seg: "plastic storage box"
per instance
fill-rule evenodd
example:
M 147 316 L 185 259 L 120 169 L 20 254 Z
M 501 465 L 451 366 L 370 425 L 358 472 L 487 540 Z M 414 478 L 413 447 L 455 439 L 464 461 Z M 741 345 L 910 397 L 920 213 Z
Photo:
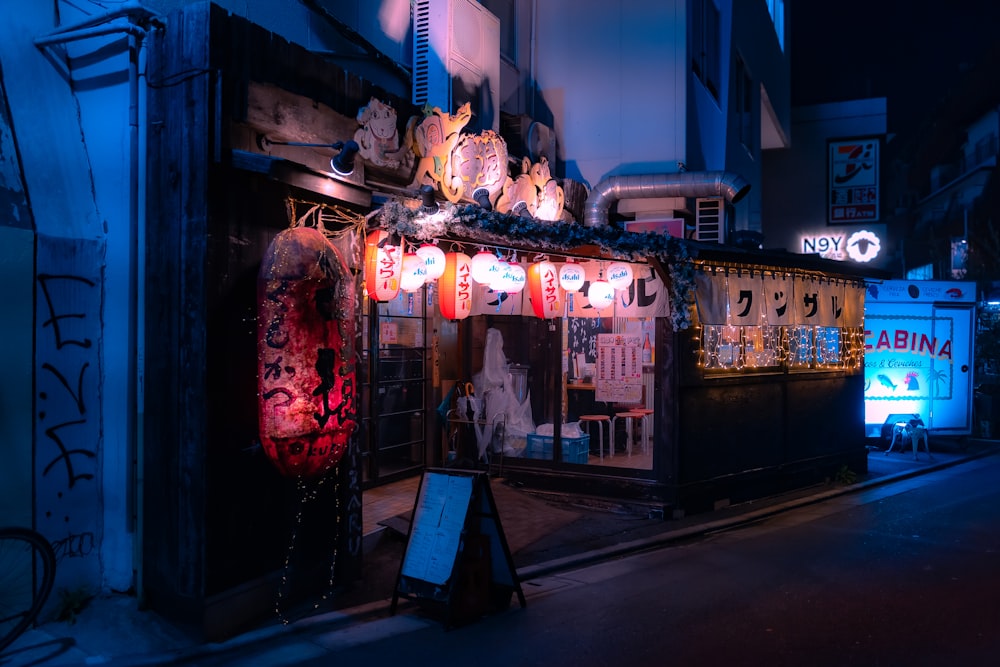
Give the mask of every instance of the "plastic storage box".
M 589 435 L 584 435 L 577 437 L 563 437 L 561 441 L 562 451 L 562 462 L 588 464 L 589 448 Z M 554 437 L 535 434 L 528 434 L 526 447 L 524 456 L 527 458 L 553 460 L 553 453 Z

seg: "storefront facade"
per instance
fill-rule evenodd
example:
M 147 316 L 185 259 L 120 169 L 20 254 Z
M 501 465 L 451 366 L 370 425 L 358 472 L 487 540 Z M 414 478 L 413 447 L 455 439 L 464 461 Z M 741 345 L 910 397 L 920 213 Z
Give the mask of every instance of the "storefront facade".
M 744 149 L 734 163 L 712 139 L 728 120 L 709 102 L 710 117 L 675 124 L 663 142 L 633 135 L 621 148 L 634 163 L 604 154 L 584 126 L 562 128 L 564 138 L 581 159 L 578 179 L 594 181 L 589 200 L 581 183 L 555 175 L 565 164 L 507 153 L 479 116 L 460 106 L 430 114 L 381 85 L 365 80 L 251 22 L 207 2 L 162 15 L 128 4 L 84 21 L 86 35 L 103 36 L 114 18 L 116 64 L 107 99 L 79 91 L 87 148 L 71 141 L 73 161 L 59 171 L 72 196 L 34 199 L 35 221 L 69 221 L 61 236 L 24 233 L 19 266 L 39 284 L 18 280 L 25 304 L 50 275 L 68 276 L 57 301 L 18 309 L 48 346 L 33 359 L 53 404 L 30 423 L 35 435 L 16 458 L 45 488 L 23 505 L 49 537 L 82 546 L 61 584 L 135 590 L 153 610 L 200 626 L 207 637 L 222 637 L 287 600 L 352 581 L 363 570 L 361 495 L 365 488 L 418 474 L 431 465 L 472 465 L 543 487 L 643 500 L 673 511 L 696 511 L 686 490 L 758 466 L 752 460 L 719 466 L 720 453 L 685 451 L 684 438 L 699 438 L 699 421 L 689 417 L 705 399 L 684 405 L 685 397 L 748 381 L 698 375 L 697 354 L 687 355 L 693 330 L 694 283 L 683 280 L 715 250 L 661 236 L 627 232 L 611 220 L 605 195 L 626 185 L 654 151 L 658 160 L 688 159 L 692 172 L 653 175 L 649 191 L 658 195 L 654 216 L 690 199 L 739 213 L 726 224 L 745 226 L 752 218 L 725 187 L 692 165 L 752 165 Z M 262 354 L 260 323 L 278 293 L 260 290 L 276 238 L 289 229 L 319 229 L 345 269 L 335 288 L 353 292 L 353 334 L 324 368 L 340 374 L 318 392 L 335 396 L 342 441 L 317 478 L 299 479 L 262 425 L 275 413 L 259 400 L 274 389 L 261 383 L 306 367 Z M 409 291 L 373 296 L 367 246 L 373 232 L 407 252 L 428 245 L 474 258 L 483 249 L 519 266 L 524 285 L 478 286 L 464 306 L 453 274 Z M 502 434 L 454 421 L 458 389 L 468 384 L 485 404 L 508 392 Z M 553 53 L 538 72 L 551 79 L 576 47 L 563 43 L 562 10 L 545 5 L 538 14 L 552 35 L 538 44 Z M 670 66 L 671 87 L 651 92 L 656 109 L 667 99 L 683 109 L 689 64 L 678 49 L 650 67 Z M 545 258 L 560 272 L 571 261 L 581 266 L 583 285 L 567 294 L 536 281 Z M 40 451 L 60 441 L 79 458 L 64 457 L 70 494 L 55 485 Z M 24 137 L 29 191 L 43 192 L 51 171 Z M 423 206 L 422 185 L 448 222 L 439 229 L 417 228 L 412 212 Z M 633 275 L 598 308 L 590 292 L 595 282 L 618 277 L 622 261 Z M 682 44 L 688 19 L 681 11 L 656 15 Z M 45 418 L 60 413 L 69 425 L 88 407 L 84 428 L 57 432 Z M 354 172 L 338 172 L 330 160 L 345 156 L 351 139 L 358 145 Z M 70 86 L 59 79 L 45 108 L 66 109 Z M 57 311 L 61 324 L 86 322 L 63 341 L 51 338 Z M 85 37 L 60 28 L 48 41 L 48 48 Z M 59 78 L 48 58 L 39 58 L 36 74 Z M 785 266 L 780 260 L 760 258 L 747 263 L 772 270 Z M 643 407 L 651 417 L 617 417 L 624 407 Z M 745 262 L 720 248 L 720 267 Z M 580 426 L 581 416 L 603 414 L 611 420 Z M 704 149 L 695 146 L 685 127 L 699 128 Z M 84 216 L 76 197 L 99 199 Z M 101 111 L 120 102 L 120 113 L 109 121 Z M 486 155 L 491 168 L 465 169 Z M 336 313 L 347 312 L 339 291 Z M 18 92 L 30 88 L 18 74 Z M 119 165 L 124 145 L 131 160 Z
M 360 507 L 362 489 L 445 464 L 478 467 L 542 488 L 653 503 L 667 512 L 699 511 L 823 477 L 841 465 L 864 466 L 863 432 L 848 406 L 861 404 L 861 377 L 845 347 L 835 364 L 824 363 L 814 334 L 799 348 L 783 325 L 754 320 L 745 327 L 775 327 L 772 359 L 760 367 L 705 363 L 704 350 L 715 334 L 698 320 L 696 272 L 715 268 L 844 280 L 841 275 L 731 248 L 686 242 L 663 234 L 630 232 L 609 224 L 601 195 L 629 185 L 631 176 L 594 191 L 575 212 L 543 161 L 509 171 L 505 143 L 487 130 L 463 135 L 463 109 L 421 115 L 413 106 L 210 4 L 181 12 L 152 55 L 154 81 L 169 82 L 151 91 L 150 200 L 158 203 L 149 213 L 146 346 L 165 353 L 147 360 L 145 427 L 145 524 L 160 526 L 143 537 L 143 592 L 161 612 L 199 620 L 208 635 L 226 634 L 251 610 L 272 609 L 275 587 L 288 595 L 356 577 L 362 565 Z M 279 233 L 292 228 L 320 228 L 353 277 L 355 346 L 339 351 L 351 370 L 356 428 L 329 474 L 305 480 L 282 474 L 261 442 L 262 378 L 259 353 L 260 269 Z M 650 196 L 711 197 L 736 206 L 747 185 L 733 174 L 634 176 Z M 426 245 L 445 255 L 445 272 L 437 280 L 400 290 L 405 260 Z M 505 260 L 511 283 L 473 281 L 472 258 L 484 253 Z M 330 162 L 353 136 L 360 150 L 352 174 L 331 173 Z M 551 281 L 568 264 L 579 264 L 584 282 L 574 293 Z M 469 385 L 482 410 L 462 420 L 458 398 Z M 288 525 L 298 534 L 296 580 L 289 583 Z M 836 427 L 802 438 L 831 409 L 839 414 Z M 732 343 L 744 347 L 765 335 L 737 327 Z M 402 135 L 382 142 L 374 119 L 384 118 Z M 592 292 L 596 282 L 624 279 L 601 300 Z M 429 136 L 448 137 L 447 150 L 438 156 Z M 581 425 L 583 415 L 606 415 L 607 421 Z M 623 414 L 638 406 L 645 416 Z

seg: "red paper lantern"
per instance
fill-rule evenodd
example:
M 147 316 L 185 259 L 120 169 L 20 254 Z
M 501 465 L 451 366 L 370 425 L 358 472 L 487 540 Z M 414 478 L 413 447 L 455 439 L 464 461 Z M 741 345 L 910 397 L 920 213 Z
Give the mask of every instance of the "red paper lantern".
M 365 272 L 366 286 L 369 296 L 377 301 L 389 301 L 395 298 L 400 290 L 400 282 L 402 271 L 403 249 L 402 240 L 397 244 L 392 243 L 392 237 L 385 230 L 376 230 L 369 234 L 366 241 Z
M 257 350 L 258 354 L 258 413 L 261 443 L 268 456 L 283 475 L 308 478 L 322 475 L 338 463 L 346 450 L 349 439 L 355 428 L 355 381 L 354 352 L 355 332 L 354 279 L 342 256 L 320 231 L 310 227 L 297 227 L 282 231 L 275 237 L 263 259 L 258 278 Z
M 533 263 L 528 267 L 527 278 L 531 306 L 536 317 L 546 319 L 558 317 L 562 315 L 564 303 L 562 290 L 559 285 L 559 276 L 556 266 L 551 262 L 546 260 Z
M 471 273 L 471 260 L 466 254 L 459 252 L 446 253 L 445 270 L 438 282 L 438 297 L 442 316 L 451 320 L 459 320 L 468 317 L 472 309 L 472 295 L 473 287 Z

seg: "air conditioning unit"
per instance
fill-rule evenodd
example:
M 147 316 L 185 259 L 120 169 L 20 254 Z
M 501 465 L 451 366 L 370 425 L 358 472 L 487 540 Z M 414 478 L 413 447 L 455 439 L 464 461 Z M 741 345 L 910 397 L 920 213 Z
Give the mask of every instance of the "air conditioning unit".
M 725 243 L 725 211 L 722 198 L 697 198 L 695 202 L 695 221 L 694 240 L 719 243 Z
M 472 131 L 491 129 L 499 132 L 500 106 L 500 20 L 474 0 L 415 0 L 413 7 L 413 76 L 412 101 L 419 106 L 430 104 L 450 113 L 466 102 L 470 103 L 474 117 L 465 130 Z

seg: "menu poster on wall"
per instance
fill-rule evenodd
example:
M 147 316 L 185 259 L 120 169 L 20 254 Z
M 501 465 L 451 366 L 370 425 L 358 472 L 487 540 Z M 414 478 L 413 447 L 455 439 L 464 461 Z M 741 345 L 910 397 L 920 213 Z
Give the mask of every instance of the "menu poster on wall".
M 641 336 L 637 334 L 598 334 L 595 386 L 595 397 L 597 401 L 616 403 L 638 403 L 642 401 L 642 375 Z

